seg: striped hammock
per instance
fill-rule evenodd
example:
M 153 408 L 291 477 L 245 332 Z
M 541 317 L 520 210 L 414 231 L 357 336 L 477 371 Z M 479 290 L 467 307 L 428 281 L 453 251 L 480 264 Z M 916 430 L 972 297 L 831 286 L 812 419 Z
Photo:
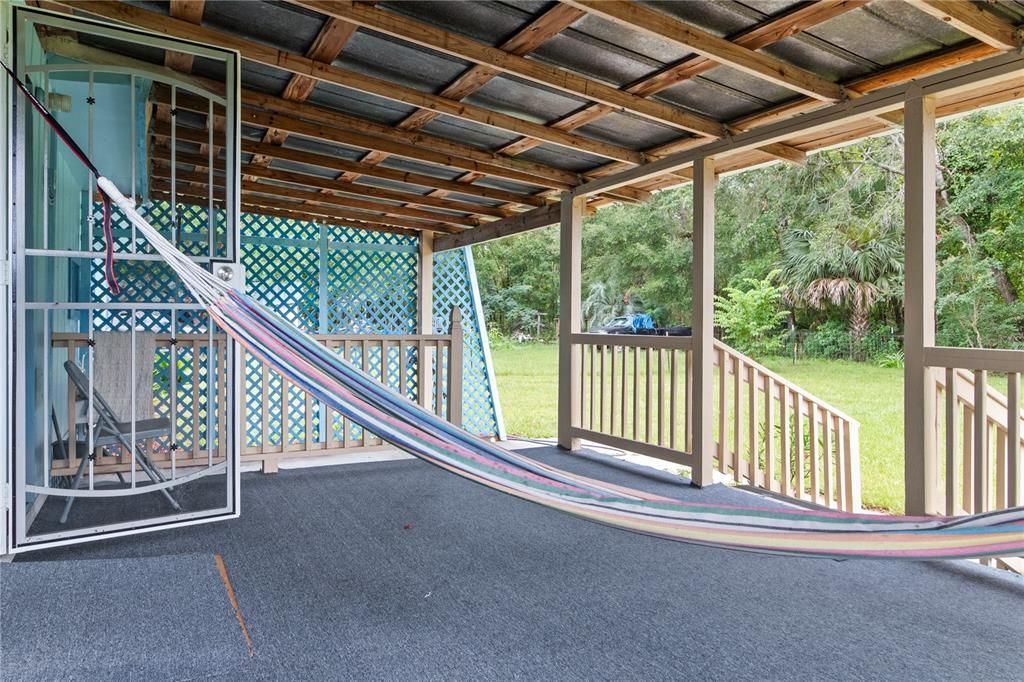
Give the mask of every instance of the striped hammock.
M 831 558 L 944 559 L 1024 555 L 1024 507 L 955 518 L 927 517 L 900 517 L 776 507 L 767 508 L 686 502 L 654 495 L 567 472 L 504 449 L 461 430 L 380 383 L 246 295 L 235 290 L 183 254 L 142 217 L 111 181 L 101 175 L 59 124 L 8 69 L 9 74 L 64 141 L 95 175 L 106 202 L 113 202 L 166 261 L 211 316 L 234 340 L 314 397 L 362 427 L 420 459 L 489 488 L 589 520 L 656 537 L 723 548 L 797 556 Z M 108 281 L 116 288 L 112 265 L 112 243 L 107 238 Z

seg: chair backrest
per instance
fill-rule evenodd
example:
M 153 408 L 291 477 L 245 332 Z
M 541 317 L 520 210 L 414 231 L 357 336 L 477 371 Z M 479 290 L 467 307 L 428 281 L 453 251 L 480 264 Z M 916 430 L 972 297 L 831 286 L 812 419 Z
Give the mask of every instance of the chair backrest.
M 100 393 L 91 387 L 87 374 L 74 362 L 69 360 L 64 362 L 64 367 L 72 383 L 75 387 L 79 399 L 88 401 L 91 394 L 94 408 L 100 422 L 107 428 L 115 429 L 119 419 L 109 404 Z

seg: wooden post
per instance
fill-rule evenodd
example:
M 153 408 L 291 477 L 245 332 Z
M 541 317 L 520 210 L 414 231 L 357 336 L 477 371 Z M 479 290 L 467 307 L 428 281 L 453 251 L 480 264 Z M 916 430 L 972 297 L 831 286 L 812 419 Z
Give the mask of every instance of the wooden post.
M 925 364 L 924 349 L 935 345 L 935 249 L 936 245 L 935 206 L 935 105 L 933 97 L 922 97 L 920 89 L 912 88 L 908 91 L 904 114 L 905 158 L 905 289 L 904 308 L 905 328 L 904 347 L 905 355 L 904 392 L 906 513 L 913 515 L 938 513 L 938 473 L 936 444 L 935 383 L 932 371 Z
M 559 342 L 559 370 L 558 445 L 567 450 L 576 450 L 581 442 L 572 435 L 572 429 L 579 426 L 579 412 L 580 354 L 572 343 L 572 335 L 581 332 L 581 256 L 582 224 L 586 201 L 585 197 L 574 197 L 568 193 L 563 193 L 561 201 L 560 250 Z
M 433 258 L 434 250 L 433 246 L 434 236 L 432 232 L 426 231 L 421 231 L 419 241 L 417 290 L 418 296 L 417 329 L 419 334 L 433 334 Z
M 448 363 L 448 421 L 457 426 L 462 426 L 463 416 L 463 362 L 464 340 L 462 324 L 462 316 L 460 308 L 456 306 L 452 308 L 450 322 L 450 343 Z
M 715 191 L 716 182 L 714 160 L 709 158 L 694 160 L 693 199 L 694 208 L 693 229 L 693 303 L 692 326 L 693 359 L 692 420 L 693 436 L 692 441 L 694 464 L 692 468 L 692 483 L 698 487 L 713 484 L 714 439 L 713 434 L 713 374 L 714 352 L 713 329 Z

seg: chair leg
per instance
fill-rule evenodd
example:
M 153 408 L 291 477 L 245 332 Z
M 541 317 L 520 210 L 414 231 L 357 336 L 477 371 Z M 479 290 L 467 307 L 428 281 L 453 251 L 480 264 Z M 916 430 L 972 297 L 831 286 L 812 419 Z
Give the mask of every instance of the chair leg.
M 81 458 L 79 466 L 75 475 L 71 486 L 71 490 L 77 490 L 83 474 L 87 459 L 86 457 Z M 66 523 L 70 513 L 73 503 L 75 499 L 74 496 L 69 495 L 66 500 L 64 509 L 59 521 L 61 525 Z

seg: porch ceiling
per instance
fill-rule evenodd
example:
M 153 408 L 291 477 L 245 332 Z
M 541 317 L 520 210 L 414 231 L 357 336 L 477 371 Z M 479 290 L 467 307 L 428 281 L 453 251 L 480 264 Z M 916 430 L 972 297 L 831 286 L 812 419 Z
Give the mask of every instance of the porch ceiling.
M 320 2 L 312 0 L 277 2 L 59 2 L 36 0 L 37 6 L 117 21 L 179 37 L 238 49 L 243 57 L 243 200 L 248 210 L 292 216 L 354 220 L 372 228 L 460 233 L 458 244 L 538 226 L 561 191 L 716 139 L 1017 47 L 1024 2 L 951 3 L 940 0 L 861 0 L 705 2 L 548 2 L 529 0 L 494 2 Z M 898 116 L 838 123 L 832 130 L 799 136 L 719 160 L 719 169 L 729 171 L 778 160 L 800 163 L 806 153 L 885 130 L 899 123 Z M 131 52 L 82 36 L 81 43 L 49 37 L 53 51 L 123 50 L 119 57 L 159 64 L 203 78 L 217 78 L 216 64 L 141 46 Z M 591 198 L 591 208 L 614 201 L 644 201 L 652 191 L 689 181 L 686 170 L 647 179 Z M 955 113 L 1019 97 L 1024 79 L 939 102 L 939 114 Z M 205 103 L 190 118 L 197 144 L 206 140 Z M 168 93 L 157 90 L 157 107 L 169 107 Z

